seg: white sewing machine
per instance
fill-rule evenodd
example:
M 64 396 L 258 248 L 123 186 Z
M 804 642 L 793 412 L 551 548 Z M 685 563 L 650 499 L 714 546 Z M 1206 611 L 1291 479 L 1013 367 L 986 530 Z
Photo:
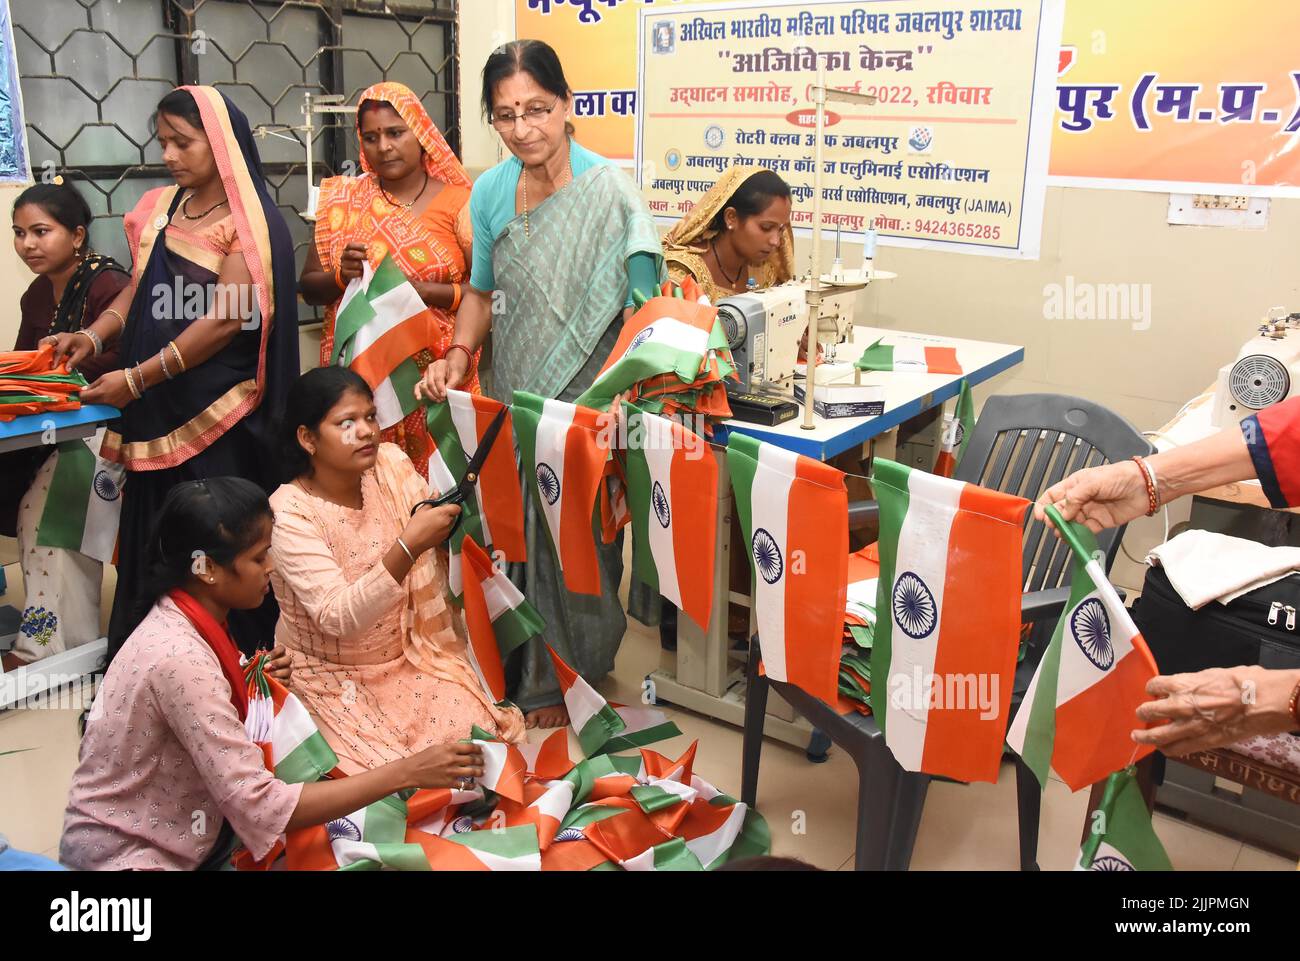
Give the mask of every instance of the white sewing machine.
M 1211 414 L 1211 426 L 1223 428 L 1300 392 L 1300 313 L 1288 313 L 1282 308 L 1273 308 L 1269 313 L 1257 334 L 1243 346 L 1234 362 L 1220 369 Z
M 801 346 L 809 325 L 807 295 L 808 281 L 793 281 L 778 286 L 723 298 L 717 306 L 740 379 L 740 384 L 729 383 L 727 388 L 747 393 L 763 388 L 788 394 L 792 389 Z M 866 284 L 853 284 L 841 288 L 823 287 L 817 339 L 821 344 L 838 344 L 848 340 L 853 323 L 854 304 L 853 295 Z

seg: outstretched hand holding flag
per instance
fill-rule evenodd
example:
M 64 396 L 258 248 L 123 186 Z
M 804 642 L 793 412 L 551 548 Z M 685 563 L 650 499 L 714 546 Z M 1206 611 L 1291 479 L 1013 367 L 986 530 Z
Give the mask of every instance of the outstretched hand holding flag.
M 1050 766 L 1073 791 L 1086 787 L 1148 755 L 1154 748 L 1135 744 L 1129 735 L 1139 723 L 1135 717 L 1138 706 L 1148 700 L 1146 684 L 1159 673 L 1144 640 L 1102 568 L 1095 538 L 1085 526 L 1065 521 L 1053 506 L 1045 512 L 1074 554 L 1070 599 L 1007 734 L 1007 744 L 1026 761 L 1044 788 Z

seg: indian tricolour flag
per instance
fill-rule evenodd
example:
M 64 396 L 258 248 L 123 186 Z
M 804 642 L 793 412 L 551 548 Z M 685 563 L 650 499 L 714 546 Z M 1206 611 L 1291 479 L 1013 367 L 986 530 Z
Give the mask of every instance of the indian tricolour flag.
M 646 706 L 628 706 L 611 703 L 612 708 L 625 725 L 622 732 L 609 740 L 602 748 L 606 753 L 643 748 L 647 745 L 681 735 L 681 729 L 661 711 L 655 708 Z
M 592 757 L 613 737 L 623 732 L 627 725 L 616 713 L 603 696 L 597 692 L 579 675 L 548 645 L 550 653 L 572 728 L 585 755 Z
M 536 829 L 531 825 L 521 825 L 516 827 L 494 828 L 475 830 L 445 838 L 432 837 L 422 843 L 430 867 L 435 870 L 470 871 L 541 871 L 541 858 Z
M 870 345 L 856 363 L 856 367 L 862 370 L 961 375 L 963 371 L 955 347 L 931 346 L 919 341 L 907 341 L 897 344 L 885 344 L 881 338 Z
M 390 256 L 386 255 L 376 269 L 364 263 L 362 276 L 350 282 L 342 297 L 335 317 L 335 336 L 331 364 L 349 367 L 362 376 L 373 390 L 380 427 L 394 426 L 419 406 L 412 392 L 421 375 L 413 356 L 429 346 L 432 317 L 416 290 Z
M 638 855 L 621 862 L 621 866 L 628 871 L 700 871 L 704 870 L 699 860 L 689 848 L 688 844 L 683 838 L 675 838 L 651 848 Z
M 562 779 L 573 769 L 574 765 L 568 754 L 568 728 L 559 728 L 539 742 L 521 743 L 518 748 L 525 761 L 526 773 L 530 776 L 546 780 Z
M 515 422 L 525 471 L 544 518 L 547 531 L 562 570 L 566 587 L 573 593 L 600 594 L 601 586 L 592 519 L 613 433 L 601 412 L 587 408 L 518 391 L 514 395 Z
M 105 460 L 99 456 L 106 429 L 102 427 L 91 438 L 73 440 L 59 444 L 46 501 L 36 530 L 36 545 L 76 551 L 106 564 L 114 561 L 126 472 L 124 466 Z
M 471 537 L 490 553 L 510 562 L 526 561 L 522 493 L 513 450 L 512 418 L 506 406 L 488 397 L 451 390 L 443 403 L 429 405 L 427 425 L 432 447 L 427 464 L 431 492 L 441 493 L 455 487 L 465 475 L 470 459 L 477 453 L 481 439 L 499 410 L 507 409 L 506 418 L 474 486 L 475 499 L 462 504 L 461 520 L 449 543 L 452 559 L 449 574 L 450 587 L 456 597 L 461 594 L 460 545 L 464 538 Z
M 507 814 L 504 827 L 511 827 L 531 824 L 536 828 L 539 850 L 545 852 L 555 838 L 560 829 L 560 825 L 569 812 L 574 797 L 574 784 L 564 780 L 555 780 L 544 783 L 531 781 L 526 787 L 525 805 Z
M 934 474 L 945 477 L 952 477 L 960 463 L 973 432 L 975 422 L 972 395 L 967 381 L 963 379 L 961 383 L 961 389 L 953 414 L 945 419 L 940 452 L 936 460 Z
M 1095 538 L 1084 525 L 1066 523 L 1049 507 L 1049 517 L 1061 527 L 1074 555 L 1070 599 L 1007 734 L 1007 744 L 1022 757 L 1045 788 L 1050 766 L 1073 791 L 1081 789 L 1149 754 L 1154 748 L 1133 743 L 1130 732 L 1144 726 L 1134 715 L 1138 706 L 1147 700 L 1146 683 L 1158 673 L 1153 657 L 1101 566 Z
M 1088 818 L 1091 832 L 1082 847 L 1076 870 L 1103 871 L 1170 871 L 1174 869 L 1153 827 L 1151 817 L 1132 768 L 1113 772 L 1107 781 L 1099 808 Z
M 699 376 L 709 350 L 716 349 L 716 339 L 711 341 L 717 316 L 717 308 L 673 297 L 658 297 L 649 301 L 623 325 L 619 338 L 591 387 L 577 399 L 577 404 L 595 408 L 607 407 L 614 396 L 651 377 L 672 373 L 684 384 L 692 384 Z
M 691 804 L 688 814 L 679 827 L 680 834 L 685 839 L 687 848 L 695 855 L 706 870 L 711 870 L 725 863 L 732 848 L 744 826 L 748 809 L 746 804 L 738 802 L 728 805 L 715 805 L 698 796 Z
M 471 730 L 471 742 L 481 747 L 484 773 L 477 781 L 485 789 L 517 803 L 523 803 L 526 762 L 518 748 L 513 745 L 499 740 L 475 725 Z
M 639 579 L 678 607 L 705 630 L 708 625 L 713 599 L 717 503 L 717 463 L 705 440 L 683 426 L 658 415 L 631 410 L 629 414 L 626 477 L 634 541 L 633 560 Z
M 496 703 L 507 699 L 503 658 L 544 629 L 544 621 L 504 572 L 497 569 L 492 560 L 470 536 L 462 541 L 464 615 L 469 638 L 466 653 L 484 688 Z
M 1029 501 L 946 478 L 877 458 L 872 479 L 880 510 L 878 610 L 870 667 L 873 711 L 896 761 L 906 770 L 950 777 L 962 781 L 996 781 L 1007 722 L 1020 625 L 1022 523 Z
M 315 782 L 337 766 L 337 757 L 317 727 L 304 705 L 277 680 L 265 672 L 266 654 L 260 654 L 245 666 L 245 677 L 248 684 L 249 708 L 245 723 L 249 739 L 262 748 L 268 769 L 280 780 L 290 784 Z
M 750 564 L 754 577 L 753 599 L 766 676 L 792 684 L 830 704 L 836 704 L 838 669 L 846 595 L 848 540 L 847 495 L 842 471 L 733 431 L 728 442 L 728 463 L 745 542 L 750 546 Z
M 286 865 L 289 870 L 380 870 L 427 871 L 431 867 L 422 844 L 407 842 L 407 805 L 398 795 L 389 795 L 359 810 L 326 823 L 290 833 L 287 840 Z M 441 840 L 430 836 L 431 841 Z

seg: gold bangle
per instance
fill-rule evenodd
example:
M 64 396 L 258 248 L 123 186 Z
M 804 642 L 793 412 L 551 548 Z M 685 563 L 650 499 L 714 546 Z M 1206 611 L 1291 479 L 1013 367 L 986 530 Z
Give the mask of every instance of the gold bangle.
M 182 372 L 186 372 L 187 367 L 179 349 L 174 341 L 169 341 L 168 346 L 172 351 Z
M 125 318 L 114 308 L 107 308 L 101 315 L 111 314 L 116 317 L 119 321 L 120 326 L 119 331 L 119 335 L 125 330 L 126 324 Z
M 135 384 L 132 378 L 132 370 L 129 368 L 122 368 L 128 389 L 134 399 L 139 401 L 142 397 L 142 394 Z

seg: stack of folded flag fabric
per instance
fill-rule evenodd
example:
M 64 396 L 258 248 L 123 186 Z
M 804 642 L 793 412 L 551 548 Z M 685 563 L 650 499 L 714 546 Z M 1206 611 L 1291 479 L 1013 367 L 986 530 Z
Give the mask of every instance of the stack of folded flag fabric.
M 718 313 L 689 278 L 683 288 L 665 283 L 658 296 L 649 299 L 635 293 L 639 309 L 624 326 L 621 335 L 591 387 L 575 401 L 578 405 L 603 410 L 620 394 L 639 409 L 667 417 L 679 414 L 705 416 L 704 433 L 711 436 L 713 420 L 723 420 L 732 416 L 724 385 L 726 378 L 738 379 L 733 360 Z
M 69 372 L 63 364 L 56 368 L 52 368 L 53 346 L 46 346 L 36 351 L 22 351 L 0 352 L 0 421 L 7 421 L 19 416 L 40 413 L 74 410 L 80 407 L 79 391 L 88 385 L 85 378 L 77 372 Z
M 862 714 L 871 714 L 869 698 L 871 687 L 870 659 L 876 621 L 876 598 L 879 570 L 878 546 L 873 544 L 848 556 L 848 589 L 844 622 L 844 633 L 839 672 L 840 709 L 842 713 L 852 710 Z
M 682 734 L 660 711 L 645 707 L 625 707 L 609 703 L 552 652 L 572 727 L 585 759 L 570 758 L 568 729 L 558 730 L 539 743 L 512 746 L 475 727 L 469 739 L 482 748 L 485 774 L 470 789 L 424 789 L 393 794 L 346 816 L 285 835 L 263 862 L 255 862 L 245 848 L 235 853 L 233 862 L 237 869 L 342 870 L 710 870 L 737 859 L 769 853 L 770 828 L 756 810 L 719 791 L 693 771 L 697 742 L 674 760 L 643 746 Z M 265 672 L 265 655 L 259 655 L 245 668 L 251 698 L 246 730 L 263 749 L 268 769 L 285 782 L 298 783 L 339 776 L 335 756 L 298 700 Z

